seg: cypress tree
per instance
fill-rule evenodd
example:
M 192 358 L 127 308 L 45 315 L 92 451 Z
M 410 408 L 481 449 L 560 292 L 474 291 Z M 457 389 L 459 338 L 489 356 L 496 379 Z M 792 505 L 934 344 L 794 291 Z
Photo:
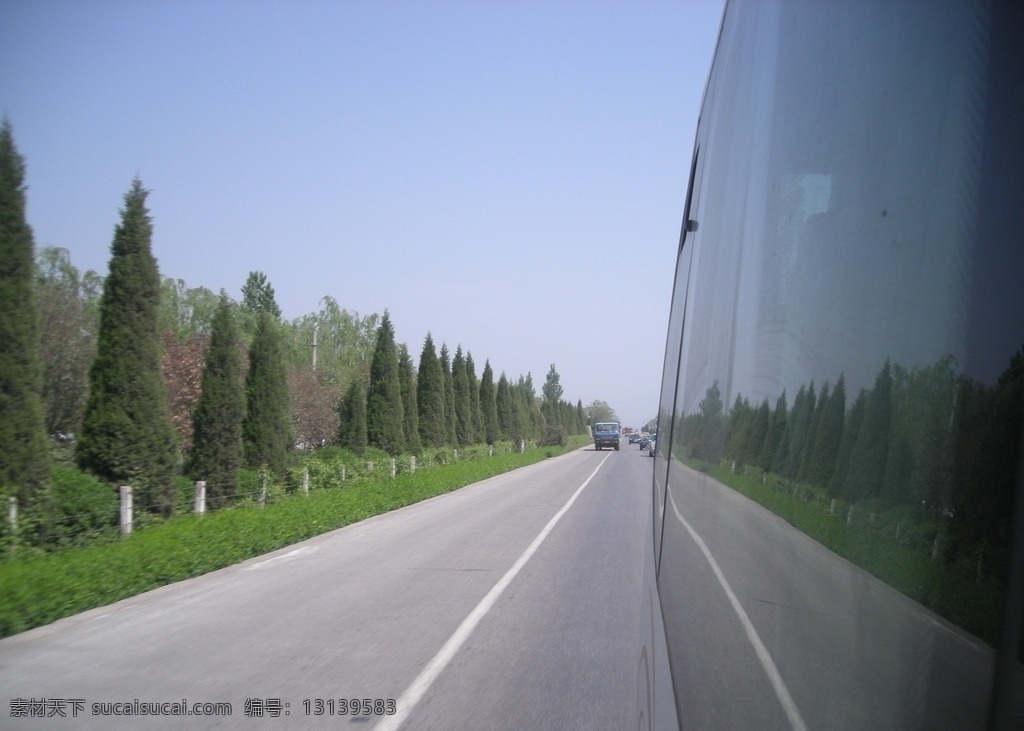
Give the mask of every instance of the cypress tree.
M 170 422 L 161 371 L 161 341 L 158 327 L 160 281 L 156 262 L 151 251 L 152 224 L 146 205 L 147 192 L 136 178 L 127 194 L 111 247 L 111 259 L 100 305 L 100 325 L 96 355 L 90 373 L 90 390 L 75 453 L 79 466 L 107 481 L 136 488 L 135 504 L 142 509 L 156 509 L 168 516 L 173 509 L 175 497 L 172 481 L 179 456 Z
M 480 443 L 483 439 L 483 418 L 481 408 L 480 399 L 479 382 L 475 373 L 475 365 L 471 354 L 467 350 L 466 355 L 466 370 L 470 396 L 470 415 L 472 426 L 472 443 Z
M 399 380 L 403 409 L 403 428 L 406 451 L 412 454 L 419 454 L 421 446 L 418 428 L 418 416 L 417 395 L 415 375 L 408 349 L 404 343 L 399 346 Z
M 371 360 L 369 388 L 367 394 L 367 436 L 369 445 L 380 449 L 392 455 L 398 455 L 404 450 L 403 407 L 398 370 L 398 357 L 393 330 L 388 311 L 385 310 L 378 332 L 376 346 Z
M 808 471 L 812 470 L 811 464 L 813 450 L 822 416 L 830 396 L 830 383 L 826 380 L 823 385 L 821 394 L 817 397 L 815 409 L 810 419 L 805 440 L 805 445 L 796 474 L 796 479 L 803 481 L 809 480 Z
M 851 462 L 864 419 L 867 396 L 867 391 L 862 389 L 854 400 L 844 419 L 842 436 L 837 454 L 835 469 L 828 486 L 828 493 L 833 496 L 852 497 L 847 491 L 847 478 L 849 474 Z
M 470 389 L 464 356 L 461 347 L 458 345 L 452 367 L 452 377 L 454 401 L 456 442 L 460 447 L 473 443 L 472 430 Z
M 266 468 L 276 475 L 283 476 L 294 444 L 289 413 L 289 396 L 280 324 L 272 310 L 263 310 L 257 316 L 255 333 L 249 349 L 249 366 L 245 381 L 246 411 L 242 431 L 245 465 L 251 469 Z
M 814 440 L 804 472 L 806 479 L 817 485 L 825 487 L 829 486 L 836 468 L 836 463 L 842 437 L 846 409 L 845 400 L 845 380 L 842 374 L 830 395 L 825 387 L 821 397 L 821 415 L 816 426 Z
M 525 377 L 521 376 L 517 384 L 521 402 L 524 431 L 524 438 L 535 438 L 540 435 L 543 422 L 543 416 L 540 410 L 537 397 L 532 378 L 532 373 L 528 372 Z
M 441 364 L 437 357 L 431 336 L 429 332 L 426 337 L 419 361 L 417 384 L 418 429 L 422 445 L 429 447 L 439 447 L 446 443 L 444 379 Z
M 512 439 L 516 428 L 515 421 L 515 409 L 512 402 L 511 389 L 506 376 L 503 372 L 499 378 L 496 390 L 496 417 L 501 438 L 505 440 Z
M 493 381 L 493 372 L 488 359 L 484 367 L 479 390 L 479 399 L 482 416 L 484 441 L 488 444 L 493 444 L 500 439 L 500 433 L 497 416 L 495 385 Z
M 338 443 L 356 454 L 362 455 L 367 447 L 366 396 L 360 381 L 354 379 L 350 384 L 341 402 L 339 412 L 339 426 Z
M 443 342 L 440 352 L 440 364 L 443 378 L 445 401 L 445 444 L 456 445 L 457 441 L 455 430 L 456 418 L 453 377 L 451 361 L 447 347 Z
M 790 419 L 787 423 L 787 454 L 784 461 L 783 474 L 788 477 L 795 479 L 799 479 L 799 472 L 808 443 L 809 436 L 817 402 L 816 390 L 813 380 L 806 389 L 801 387 L 796 396 Z
M 211 333 L 202 376 L 200 395 L 192 415 L 193 445 L 188 464 L 188 473 L 193 480 L 205 480 L 207 484 L 207 495 L 212 508 L 220 507 L 238 492 L 238 474 L 242 464 L 242 425 L 246 411 L 246 405 L 241 356 L 238 347 L 240 338 L 232 303 L 226 294 L 222 293 L 211 327 Z
M 846 478 L 845 496 L 851 501 L 867 497 L 878 497 L 882 487 L 890 444 L 890 428 L 892 416 L 892 366 L 887 359 L 875 380 L 874 388 L 866 395 L 863 420 L 850 459 L 849 472 Z
M 25 218 L 24 162 L 14 145 L 12 129 L 6 116 L 0 124 L 0 485 L 17 487 L 20 504 L 24 507 L 42 498 L 49 479 L 49 447 L 45 429 L 42 401 L 42 368 L 39 356 L 39 318 L 34 296 L 34 245 L 32 231 Z
M 749 430 L 749 426 L 754 413 L 747 399 L 740 394 L 737 394 L 732 408 L 729 413 L 727 431 L 723 453 L 724 458 L 730 460 L 739 460 L 742 464 L 743 456 L 743 450 Z
M 756 463 L 767 472 L 775 470 L 776 455 L 779 450 L 779 446 L 782 441 L 787 421 L 787 414 L 788 410 L 786 393 L 784 389 L 776 402 L 776 406 L 772 412 L 766 437 Z

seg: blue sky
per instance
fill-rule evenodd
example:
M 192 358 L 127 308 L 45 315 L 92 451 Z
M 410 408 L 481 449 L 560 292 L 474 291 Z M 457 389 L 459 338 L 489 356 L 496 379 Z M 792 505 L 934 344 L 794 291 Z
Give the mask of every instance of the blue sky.
M 288 320 L 316 311 L 325 294 L 360 315 L 389 310 L 399 339 L 417 357 L 426 335 L 471 352 L 480 371 L 485 359 L 512 378 L 531 372 L 538 389 L 554 362 L 567 400 L 606 400 L 628 424 L 655 417 L 672 276 L 699 105 L 721 16 L 721 0 L 656 2 L 277 2 L 233 0 L 0 0 L 0 111 L 8 116 L 27 166 L 28 214 L 37 246 L 64 246 L 77 267 L 105 273 L 122 198 L 136 175 L 148 189 L 160 274 L 237 297 L 249 271 L 264 271 Z

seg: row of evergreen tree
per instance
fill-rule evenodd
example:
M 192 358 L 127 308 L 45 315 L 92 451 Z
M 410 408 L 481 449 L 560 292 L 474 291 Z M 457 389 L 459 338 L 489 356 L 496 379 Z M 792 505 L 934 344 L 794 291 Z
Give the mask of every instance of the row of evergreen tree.
M 309 319 L 283 324 L 271 285 L 263 273 L 251 272 L 237 304 L 226 295 L 196 297 L 179 282 L 161 280 L 151 248 L 152 223 L 146 203 L 148 192 L 137 178 L 126 195 L 111 247 L 110 269 L 105 279 L 79 276 L 64 256 L 50 251 L 36 263 L 31 229 L 25 218 L 24 161 L 15 148 L 10 122 L 4 118 L 0 134 L 0 488 L 17 495 L 21 506 L 45 509 L 50 477 L 50 435 L 61 434 L 74 437 L 74 459 L 79 468 L 113 485 L 130 484 L 137 488 L 136 504 L 168 515 L 173 508 L 178 475 L 207 480 L 214 506 L 237 489 L 240 468 L 266 469 L 283 475 L 297 450 L 335 442 L 358 451 L 369 445 L 393 454 L 418 454 L 423 447 L 455 446 L 506 439 L 564 439 L 564 434 L 585 432 L 584 407 L 562 401 L 558 373 L 552 364 L 542 398 L 536 396 L 530 375 L 513 382 L 502 373 L 496 385 L 489 361 L 478 381 L 472 356 L 458 347 L 453 360 L 443 344 L 438 358 L 428 333 L 416 373 L 405 345 L 396 344 L 389 314 L 358 319 L 325 297 L 324 310 L 313 322 L 314 342 L 319 325 L 333 326 L 338 337 L 334 350 L 324 348 L 328 368 L 299 367 L 295 334 L 308 332 Z M 321 417 L 296 417 L 296 404 L 315 404 Z M 64 344 L 39 336 L 43 326 L 68 335 Z M 169 363 L 167 351 L 180 347 L 188 353 Z M 88 378 L 74 378 L 75 371 L 88 371 Z M 348 386 L 341 399 L 340 379 Z M 90 340 L 93 347 L 73 347 Z
M 360 380 L 353 380 L 342 399 L 339 414 L 338 444 L 360 453 L 370 445 L 392 454 L 417 454 L 425 447 L 460 446 L 482 443 L 492 444 L 500 440 L 550 439 L 564 443 L 564 435 L 586 433 L 586 419 L 581 401 L 575 407 L 561 399 L 560 377 L 552 363 L 545 384 L 543 397 L 539 405 L 530 374 L 513 383 L 502 373 L 496 385 L 490 362 L 486 360 L 482 375 L 478 381 L 472 355 L 458 346 L 453 359 L 444 344 L 438 352 L 429 332 L 420 354 L 418 372 L 414 370 L 407 347 L 403 344 L 396 346 L 389 314 L 385 311 L 370 367 L 369 390 L 365 393 Z M 543 432 L 555 429 L 555 435 Z
M 867 501 L 881 509 L 910 508 L 942 525 L 946 560 L 953 561 L 986 553 L 987 564 L 1003 571 L 1008 553 L 1024 413 L 1024 347 L 1010 358 L 1009 366 L 990 387 L 957 372 L 952 357 L 943 358 L 929 367 L 907 368 L 886 361 L 879 371 L 872 388 L 861 390 L 848 408 L 844 376 L 840 375 L 833 386 L 825 382 L 818 393 L 813 382 L 799 387 L 791 407 L 784 391 L 772 407 L 767 398 L 756 406 L 740 393 L 726 413 L 717 380 L 706 391 L 698 412 L 683 416 L 675 427 L 673 441 L 687 455 L 714 462 L 724 459 L 816 487 L 830 497 L 854 504 Z

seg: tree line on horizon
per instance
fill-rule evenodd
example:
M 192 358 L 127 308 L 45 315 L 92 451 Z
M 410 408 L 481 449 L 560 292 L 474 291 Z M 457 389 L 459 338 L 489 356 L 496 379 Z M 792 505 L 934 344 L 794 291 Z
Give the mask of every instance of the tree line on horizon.
M 54 508 L 53 473 L 57 466 L 50 441 L 70 445 L 73 467 L 112 486 L 130 483 L 136 490 L 136 504 L 165 516 L 172 513 L 181 476 L 207 481 L 212 506 L 224 505 L 242 469 L 266 470 L 283 477 L 299 453 L 332 444 L 360 453 L 372 447 L 394 455 L 417 455 L 424 449 L 521 440 L 564 444 L 567 434 L 586 433 L 584 405 L 566 403 L 554 363 L 538 397 L 530 373 L 513 381 L 502 372 L 496 382 L 488 360 L 479 379 L 473 357 L 459 345 L 453 357 L 444 343 L 438 353 L 428 332 L 415 369 L 407 347 L 396 343 L 389 313 L 359 317 L 325 296 L 319 312 L 284 323 L 270 283 L 262 272 L 249 272 L 240 301 L 161 276 L 151 249 L 152 223 L 146 203 L 148 192 L 136 177 L 125 197 L 113 238 L 108 276 L 78 272 L 65 249 L 45 248 L 37 254 L 25 215 L 24 161 L 16 149 L 8 119 L 0 125 L 0 401 L 0 492 L 17 497 L 21 509 L 44 516 Z

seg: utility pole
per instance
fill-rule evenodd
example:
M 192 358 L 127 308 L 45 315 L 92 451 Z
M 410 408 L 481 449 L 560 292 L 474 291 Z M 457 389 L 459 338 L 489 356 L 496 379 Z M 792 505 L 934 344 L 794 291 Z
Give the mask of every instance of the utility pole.
M 312 370 L 315 372 L 317 368 L 317 357 L 318 335 L 318 323 L 314 323 L 312 346 Z

